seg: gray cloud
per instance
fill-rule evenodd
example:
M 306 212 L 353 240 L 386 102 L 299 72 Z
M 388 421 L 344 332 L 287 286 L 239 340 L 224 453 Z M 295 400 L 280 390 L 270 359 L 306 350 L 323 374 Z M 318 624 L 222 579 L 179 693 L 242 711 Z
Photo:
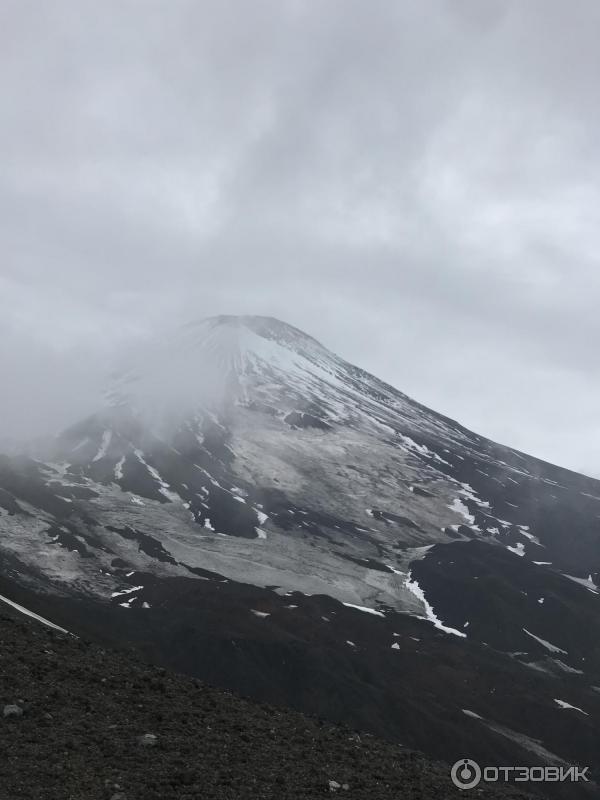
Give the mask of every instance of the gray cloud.
M 93 405 L 99 375 L 112 356 L 132 341 L 186 319 L 217 313 L 267 313 L 285 319 L 425 403 L 494 438 L 574 468 L 598 474 L 600 377 L 595 349 L 600 338 L 599 208 L 600 182 L 598 3 L 584 0 L 574 5 L 556 0 L 436 0 L 426 3 L 367 4 L 356 1 L 257 0 L 253 3 L 120 0 L 116 2 L 4 0 L 0 8 L 0 242 L 0 370 L 7 387 L 0 398 L 0 436 L 51 431 Z

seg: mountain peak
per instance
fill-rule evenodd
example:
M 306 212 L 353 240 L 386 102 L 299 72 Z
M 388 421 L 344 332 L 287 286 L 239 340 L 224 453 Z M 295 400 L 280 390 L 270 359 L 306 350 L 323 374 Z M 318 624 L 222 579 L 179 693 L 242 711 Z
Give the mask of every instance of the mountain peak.
M 272 317 L 220 315 L 186 323 L 165 338 L 147 342 L 125 357 L 120 368 L 113 373 L 107 395 L 110 406 L 128 404 L 140 410 L 144 407 L 190 409 L 198 405 L 214 405 L 226 401 L 248 399 L 252 387 L 266 383 L 282 386 L 293 383 L 303 391 L 316 380 L 329 378 L 338 371 L 342 362 L 312 337 L 291 325 Z
M 251 315 L 219 315 L 190 322 L 183 326 L 176 335 L 176 340 L 203 345 L 207 337 L 221 336 L 226 338 L 232 343 L 237 341 L 238 345 L 242 346 L 245 338 L 249 347 L 252 334 L 266 340 L 274 342 L 288 349 L 300 352 L 319 350 L 326 351 L 325 347 L 312 337 L 299 329 L 274 317 Z

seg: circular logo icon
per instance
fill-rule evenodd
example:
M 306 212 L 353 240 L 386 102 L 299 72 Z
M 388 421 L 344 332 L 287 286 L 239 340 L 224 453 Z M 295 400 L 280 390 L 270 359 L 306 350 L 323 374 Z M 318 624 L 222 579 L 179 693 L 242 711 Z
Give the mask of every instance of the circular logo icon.
M 469 759 L 461 759 L 452 766 L 451 773 L 451 778 L 455 786 L 461 789 L 466 790 L 474 788 L 480 783 L 482 775 L 482 771 L 478 764 L 474 761 Z

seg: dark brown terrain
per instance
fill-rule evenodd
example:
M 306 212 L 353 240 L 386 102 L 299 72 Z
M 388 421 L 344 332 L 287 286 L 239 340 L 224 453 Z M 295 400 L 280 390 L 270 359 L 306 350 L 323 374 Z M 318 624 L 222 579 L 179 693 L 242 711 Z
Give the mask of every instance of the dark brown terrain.
M 133 653 L 112 651 L 45 627 L 6 608 L 0 612 L 0 706 L 17 705 L 23 713 L 0 718 L 0 800 L 192 800 L 262 798 L 307 800 L 336 794 L 347 798 L 438 800 L 466 796 L 451 785 L 448 767 L 388 742 L 294 712 L 252 702 L 143 662 Z M 525 798 L 524 794 L 510 791 L 494 792 L 484 789 L 468 793 L 477 798 Z M 149 742 L 140 738 L 148 734 L 157 737 Z

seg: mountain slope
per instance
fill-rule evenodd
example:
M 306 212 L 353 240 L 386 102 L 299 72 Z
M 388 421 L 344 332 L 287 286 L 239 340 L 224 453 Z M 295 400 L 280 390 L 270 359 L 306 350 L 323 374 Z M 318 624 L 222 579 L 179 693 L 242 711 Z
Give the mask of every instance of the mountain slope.
M 0 725 L 0 797 L 12 800 L 107 800 L 112 797 L 121 800 L 223 800 L 227 798 L 266 798 L 308 800 L 337 793 L 347 798 L 402 798 L 426 800 L 461 796 L 451 783 L 446 765 L 429 761 L 421 755 L 345 728 L 331 726 L 283 709 L 261 706 L 191 680 L 150 666 L 132 656 L 126 657 L 0 613 L 0 639 L 5 643 L 0 678 L 0 705 L 13 704 L 19 697 L 22 716 L 5 718 Z M 498 792 L 490 790 L 479 796 L 508 800 L 526 797 L 522 792 Z M 147 735 L 156 737 L 153 746 L 139 743 Z
M 595 765 L 600 703 L 599 599 L 600 551 L 600 483 L 488 441 L 424 407 L 374 377 L 336 357 L 311 337 L 274 319 L 218 317 L 189 326 L 140 353 L 113 376 L 105 409 L 65 431 L 40 459 L 0 457 L 0 572 L 6 582 L 0 593 L 33 609 L 52 609 L 52 620 L 110 642 L 135 643 L 154 659 L 251 694 L 358 724 L 449 760 L 464 754 L 522 764 L 535 757 Z

